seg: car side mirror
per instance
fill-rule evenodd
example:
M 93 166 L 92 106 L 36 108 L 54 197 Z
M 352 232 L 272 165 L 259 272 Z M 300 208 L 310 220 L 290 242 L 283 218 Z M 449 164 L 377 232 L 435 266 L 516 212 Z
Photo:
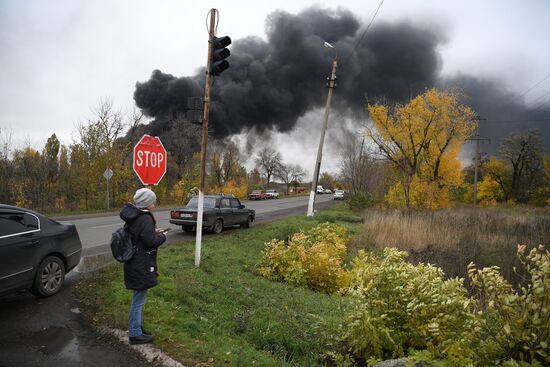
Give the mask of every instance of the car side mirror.
M 243 205 L 242 203 L 239 208 L 242 209 L 246 208 L 245 207 L 244 203 Z

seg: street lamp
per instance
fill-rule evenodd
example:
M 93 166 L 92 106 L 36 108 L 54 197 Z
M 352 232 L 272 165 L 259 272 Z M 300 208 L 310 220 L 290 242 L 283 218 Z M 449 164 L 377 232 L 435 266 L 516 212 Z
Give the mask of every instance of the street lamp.
M 331 76 L 328 80 L 327 87 L 329 88 L 328 92 L 323 124 L 320 139 L 314 171 L 311 188 L 309 201 L 308 205 L 307 216 L 314 216 L 314 204 L 321 162 L 325 134 L 328 123 L 328 118 L 333 89 L 334 89 L 336 79 L 337 57 L 337 51 L 335 47 L 326 41 L 324 43 L 324 47 L 334 49 L 334 57 L 332 63 L 332 67 Z

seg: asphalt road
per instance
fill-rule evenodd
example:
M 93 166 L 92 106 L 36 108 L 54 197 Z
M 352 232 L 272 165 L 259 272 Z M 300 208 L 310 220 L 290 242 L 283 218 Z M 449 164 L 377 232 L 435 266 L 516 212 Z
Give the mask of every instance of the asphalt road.
M 84 367 L 107 366 L 133 367 L 150 366 L 147 362 L 130 351 L 129 347 L 106 339 L 101 339 L 84 320 L 71 296 L 71 289 L 75 282 L 84 275 L 76 273 L 70 273 L 63 289 L 57 295 L 43 299 L 37 299 L 28 292 L 24 291 L 5 296 L 0 298 L 0 367 L 20 367 L 33 366 L 56 367 L 71 367 L 75 366 Z
M 72 286 L 82 277 L 88 275 L 72 272 L 67 277 L 66 284 L 60 293 L 46 299 L 36 299 L 27 290 L 0 297 L 0 367 L 18 367 L 35 366 L 54 367 L 77 366 L 81 367 L 104 366 L 137 367 L 151 365 L 131 351 L 129 346 L 99 337 L 83 318 L 71 293 Z M 106 251 L 111 234 L 122 223 L 118 215 L 110 214 L 85 217 L 62 218 L 76 224 L 84 247 L 83 256 Z M 306 214 L 308 197 L 300 197 L 254 202 L 246 202 L 245 205 L 256 210 L 256 223 L 266 222 L 297 214 Z M 179 228 L 168 223 L 169 210 L 160 210 L 155 213 L 160 226 L 173 228 L 168 237 L 169 242 L 194 239 L 194 234 L 185 233 Z M 315 208 L 327 207 L 333 203 L 332 195 L 320 195 Z
M 108 244 L 112 233 L 119 227 L 124 225 L 118 214 L 103 215 L 103 216 L 64 218 L 61 220 L 66 220 L 76 224 L 83 247 L 83 256 L 94 255 L 110 251 Z M 277 219 L 286 216 L 294 214 L 306 213 L 309 197 L 304 196 L 296 197 L 257 201 L 247 201 L 242 203 L 248 208 L 256 210 L 256 218 L 255 223 L 261 223 Z M 167 235 L 167 243 L 195 238 L 195 234 L 183 232 L 180 227 L 169 223 L 170 211 L 166 209 L 162 210 L 154 210 L 154 214 L 157 221 L 157 226 L 163 228 L 171 228 Z M 316 201 L 316 208 L 325 206 L 333 202 L 333 195 L 318 195 Z

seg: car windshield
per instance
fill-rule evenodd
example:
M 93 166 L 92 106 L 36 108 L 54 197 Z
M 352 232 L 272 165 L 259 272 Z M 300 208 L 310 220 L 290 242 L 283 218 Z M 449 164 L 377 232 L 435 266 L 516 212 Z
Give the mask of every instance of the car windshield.
M 215 208 L 216 203 L 216 199 L 214 198 L 205 197 L 203 207 L 206 208 L 210 209 Z M 186 208 L 191 209 L 197 209 L 198 207 L 198 197 L 192 197 L 188 203 L 187 202 Z

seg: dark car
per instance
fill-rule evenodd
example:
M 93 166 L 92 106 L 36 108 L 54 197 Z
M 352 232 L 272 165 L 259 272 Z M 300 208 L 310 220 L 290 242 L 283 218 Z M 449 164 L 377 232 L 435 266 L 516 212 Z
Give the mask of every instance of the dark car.
M 238 198 L 232 196 L 216 195 L 205 195 L 203 207 L 203 228 L 209 229 L 214 233 L 218 234 L 222 231 L 224 227 L 230 227 L 235 225 L 239 225 L 246 228 L 250 227 L 255 218 L 255 211 L 251 209 L 247 209 L 241 203 Z M 191 231 L 196 230 L 197 220 L 198 197 L 192 197 L 184 208 L 176 209 L 171 210 L 171 215 L 170 223 L 180 225 L 184 231 Z
M 12 206 L 0 204 L 0 295 L 17 290 L 28 289 L 38 297 L 46 297 L 57 293 L 62 287 L 67 273 L 78 265 L 80 260 L 82 247 L 78 233 L 74 224 L 55 221 L 33 211 Z

